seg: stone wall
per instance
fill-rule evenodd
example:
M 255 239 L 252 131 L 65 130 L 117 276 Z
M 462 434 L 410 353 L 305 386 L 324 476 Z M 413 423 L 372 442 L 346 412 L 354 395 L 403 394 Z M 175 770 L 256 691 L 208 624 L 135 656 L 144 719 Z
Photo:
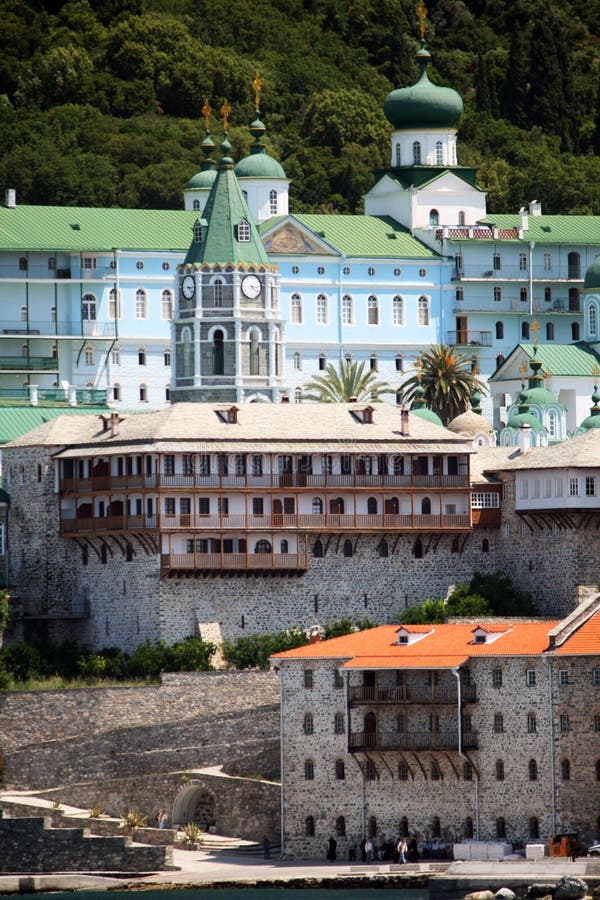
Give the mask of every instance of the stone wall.
M 16 819 L 4 818 L 0 809 L 0 873 L 33 873 L 59 871 L 101 871 L 142 872 L 168 868 L 172 863 L 172 849 L 161 846 L 131 846 L 131 839 L 122 837 L 93 837 L 85 834 L 84 829 L 51 829 L 49 820 L 42 818 L 24 818 Z
M 0 692 L 0 714 L 3 724 L 0 749 L 4 759 L 4 785 L 17 789 L 37 789 L 92 780 L 107 780 L 194 768 L 221 763 L 234 765 L 242 772 L 262 767 L 261 775 L 276 775 L 278 768 L 278 683 L 272 672 L 192 673 L 160 686 L 12 693 Z

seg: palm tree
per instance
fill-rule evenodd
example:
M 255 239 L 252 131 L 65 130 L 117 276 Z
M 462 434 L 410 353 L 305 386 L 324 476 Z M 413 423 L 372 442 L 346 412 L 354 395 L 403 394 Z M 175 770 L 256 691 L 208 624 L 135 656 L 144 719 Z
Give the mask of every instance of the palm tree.
M 456 347 L 442 344 L 435 344 L 427 351 L 422 351 L 418 356 L 415 364 L 416 374 L 407 379 L 402 386 L 406 393 L 406 398 L 409 402 L 421 394 L 428 407 L 437 414 L 445 425 L 458 415 L 466 411 L 474 394 L 486 391 L 484 384 L 476 377 L 477 371 L 472 370 L 471 358 L 459 353 Z
M 375 372 L 371 370 L 364 372 L 365 362 L 359 363 L 344 359 L 340 361 L 338 371 L 332 363 L 327 366 L 325 375 L 316 375 L 306 384 L 302 393 L 303 399 L 319 402 L 341 403 L 356 400 L 360 402 L 380 400 L 383 394 L 394 393 L 394 389 L 386 382 L 378 381 Z

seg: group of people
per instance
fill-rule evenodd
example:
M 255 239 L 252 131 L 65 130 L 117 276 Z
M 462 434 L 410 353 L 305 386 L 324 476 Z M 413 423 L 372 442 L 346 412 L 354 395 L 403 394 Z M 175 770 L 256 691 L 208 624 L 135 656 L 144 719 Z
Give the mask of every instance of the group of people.
M 369 836 L 360 840 L 359 849 L 362 862 L 370 862 L 388 860 L 401 864 L 418 861 L 420 855 L 418 849 L 416 837 L 408 838 L 401 836 L 393 840 L 387 840 L 383 835 L 380 842 L 373 836 Z M 335 861 L 337 857 L 337 842 L 333 836 L 329 838 L 326 858 L 330 861 Z M 348 861 L 356 861 L 357 855 L 357 848 L 356 841 L 351 840 L 348 849 Z

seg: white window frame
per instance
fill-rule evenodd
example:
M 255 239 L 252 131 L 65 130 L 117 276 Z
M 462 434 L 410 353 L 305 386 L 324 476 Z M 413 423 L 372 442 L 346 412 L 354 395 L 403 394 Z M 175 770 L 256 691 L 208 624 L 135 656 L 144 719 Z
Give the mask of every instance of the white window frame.
M 171 320 L 173 317 L 173 294 L 170 290 L 166 289 L 161 292 L 161 320 Z
M 342 305 L 341 309 L 342 319 L 342 324 L 347 325 L 354 325 L 354 307 L 352 295 L 346 294 L 342 297 Z
M 293 293 L 290 299 L 290 320 L 292 324 L 302 324 L 303 320 L 303 304 L 301 295 L 297 293 Z
M 418 299 L 417 303 L 418 309 L 417 322 L 418 326 L 426 327 L 430 325 L 430 311 L 429 298 L 422 294 Z
M 392 304 L 392 315 L 393 325 L 398 326 L 404 326 L 404 301 L 403 296 L 397 295 L 393 297 Z
M 142 320 L 147 319 L 148 306 L 147 299 L 147 294 L 145 290 L 141 288 L 137 288 L 135 295 L 135 318 L 138 320 Z
M 377 296 L 373 294 L 368 296 L 367 305 L 367 325 L 379 325 L 379 304 Z
M 328 297 L 324 294 L 319 294 L 316 299 L 315 309 L 316 317 L 316 323 L 322 325 L 328 325 Z

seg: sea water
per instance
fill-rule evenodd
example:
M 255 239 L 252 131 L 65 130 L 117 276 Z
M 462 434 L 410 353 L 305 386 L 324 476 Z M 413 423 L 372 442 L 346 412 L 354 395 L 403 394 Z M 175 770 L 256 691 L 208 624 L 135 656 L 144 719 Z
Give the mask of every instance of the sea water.
M 353 900 L 377 900 L 385 892 L 385 900 L 428 900 L 429 896 L 427 889 L 388 889 L 382 885 L 376 889 L 362 887 L 358 886 L 354 889 L 304 889 L 279 887 L 243 888 L 217 887 L 174 890 L 148 890 L 144 888 L 135 892 L 140 895 L 140 900 L 276 900 Z M 123 891 L 98 892 L 85 890 L 85 892 L 71 893 L 51 893 L 51 900 L 119 900 L 132 900 L 131 892 Z M 41 900 L 40 894 L 24 894 L 18 893 L 19 900 Z

